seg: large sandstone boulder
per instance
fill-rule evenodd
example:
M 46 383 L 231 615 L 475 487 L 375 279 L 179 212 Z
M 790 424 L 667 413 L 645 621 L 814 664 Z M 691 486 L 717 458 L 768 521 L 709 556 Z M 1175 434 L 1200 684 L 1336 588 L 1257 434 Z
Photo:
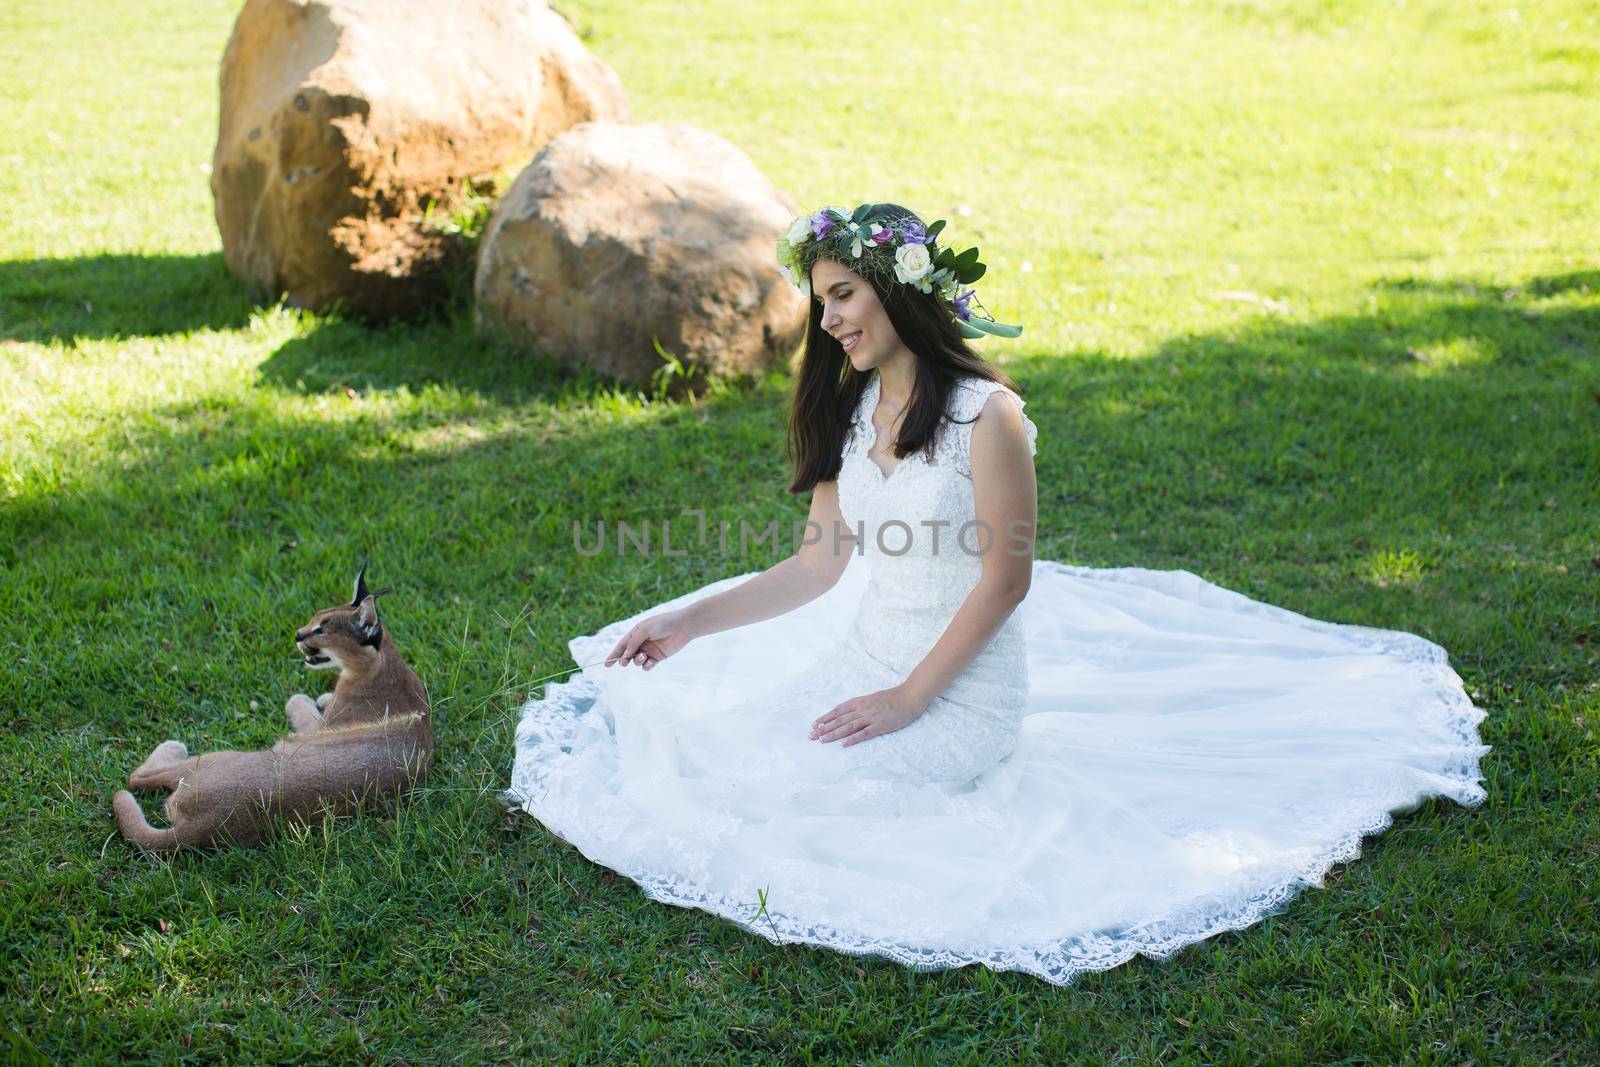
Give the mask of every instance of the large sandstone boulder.
M 431 200 L 445 219 L 470 190 L 467 180 L 522 165 L 549 137 L 576 123 L 599 118 L 626 120 L 632 115 L 616 75 L 585 48 L 565 19 L 538 0 L 248 0 L 237 19 L 221 68 L 221 115 L 211 183 L 227 264 L 266 297 L 286 293 L 294 306 L 322 307 L 336 301 L 370 316 L 403 312 L 436 296 L 434 272 L 461 243 L 420 218 Z
M 550 140 L 515 181 L 493 212 L 480 243 L 475 287 L 477 325 L 484 332 L 506 336 L 562 361 L 586 364 L 622 382 L 643 386 L 664 363 L 655 342 L 694 368 L 713 373 L 748 374 L 789 356 L 804 337 L 807 301 L 778 271 L 773 244 L 799 210 L 739 149 L 713 133 L 689 125 L 592 122 L 576 126 Z

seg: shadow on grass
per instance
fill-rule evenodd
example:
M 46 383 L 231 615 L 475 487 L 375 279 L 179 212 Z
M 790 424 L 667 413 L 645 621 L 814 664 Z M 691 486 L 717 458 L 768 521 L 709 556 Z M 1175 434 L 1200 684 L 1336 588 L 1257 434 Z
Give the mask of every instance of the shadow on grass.
M 447 310 L 421 321 L 371 324 L 358 319 L 327 319 L 308 335 L 287 341 L 257 367 L 260 381 L 273 387 L 309 395 L 352 388 L 364 391 L 420 388 L 429 384 L 451 386 L 511 405 L 568 395 L 584 396 L 608 386 L 598 374 L 585 368 L 571 368 L 496 341 L 476 337 L 465 312 Z
M 711 404 L 613 408 L 507 365 L 478 367 L 470 341 L 442 326 L 419 330 L 414 343 L 388 329 L 338 325 L 274 355 L 258 394 L 236 407 L 196 400 L 149 413 L 71 490 L 14 498 L 0 512 L 0 545 L 15 545 L 0 585 L 0 649 L 26 669 L 0 677 L 0 707 L 28 709 L 13 820 L 31 845 L 23 958 L 55 961 L 69 908 L 107 930 L 173 917 L 182 936 L 256 915 L 258 941 L 276 946 L 271 960 L 220 937 L 204 963 L 270 988 L 285 959 L 370 962 L 377 938 L 404 947 L 364 970 L 352 963 L 346 992 L 389 1008 L 410 984 L 435 989 L 414 936 L 493 953 L 513 975 L 549 953 L 526 929 L 597 969 L 609 944 L 648 945 L 641 958 L 680 963 L 688 933 L 781 977 L 904 984 L 899 964 L 779 951 L 706 915 L 655 906 L 624 881 L 505 828 L 492 792 L 504 780 L 525 680 L 568 666 L 565 640 L 713 580 L 774 562 L 759 557 L 579 555 L 571 539 L 573 518 L 676 518 L 684 507 L 705 507 L 713 519 L 804 517 L 804 502 L 786 495 L 781 386 Z M 1517 297 L 1402 285 L 1379 287 L 1371 311 L 1308 324 L 1261 320 L 1215 335 L 1174 339 L 1141 360 L 1087 351 L 1009 363 L 1039 427 L 1040 557 L 1105 566 L 1177 567 L 1320 618 L 1410 629 L 1439 639 L 1470 686 L 1490 692 L 1488 782 L 1494 819 L 1569 841 L 1587 792 L 1565 787 L 1586 743 L 1555 686 L 1589 679 L 1578 628 L 1592 625 L 1591 537 L 1597 407 L 1590 400 L 1594 307 L 1539 307 L 1532 283 Z M 92 873 L 109 828 L 104 797 L 155 742 L 176 735 L 200 750 L 268 744 L 282 734 L 284 694 L 306 686 L 289 638 L 312 609 L 344 597 L 353 565 L 368 552 L 398 646 L 430 688 L 441 740 L 435 775 L 403 821 L 361 820 L 260 853 L 182 858 L 152 872 L 117 841 Z M 1441 889 L 1394 875 L 1396 865 L 1432 862 L 1427 843 L 1480 820 L 1438 800 L 1366 846 L 1352 885 L 1161 965 L 1145 961 L 1084 981 L 1084 989 L 1160 990 L 1214 980 L 1223 944 L 1272 945 L 1286 922 L 1296 944 L 1321 954 L 1322 930 L 1371 929 L 1373 896 L 1394 891 L 1397 910 L 1438 902 L 1481 871 L 1471 856 Z M 325 378 L 392 393 L 389 403 L 286 413 L 281 390 Z M 267 885 L 321 917 L 345 906 L 378 873 L 386 883 L 367 920 L 341 933 L 258 902 Z M 1539 959 L 1482 921 L 1472 929 L 1533 983 Z M 451 407 L 416 386 L 446 380 L 495 402 Z M 1394 936 L 1409 952 L 1434 953 L 1436 922 Z M 1056 995 L 1017 974 L 992 980 L 1031 998 Z M 1532 858 L 1548 862 L 1545 837 L 1507 835 Z M 953 971 L 916 980 L 962 992 L 971 977 Z M 450 997 L 482 996 L 483 975 L 468 975 Z M 1450 345 L 1475 337 L 1468 361 Z M 86 866 L 57 874 L 60 855 Z M 229 896 L 205 912 L 213 886 Z M 1406 353 L 1440 351 L 1434 365 Z
M 430 312 L 411 320 L 374 324 L 358 318 L 327 316 L 313 332 L 282 344 L 258 369 L 262 382 L 303 394 L 318 394 L 350 387 L 360 389 L 415 388 L 424 384 L 451 385 L 512 405 L 559 392 L 582 396 L 616 389 L 628 395 L 655 396 L 655 388 L 617 384 L 589 366 L 566 363 L 527 349 L 498 336 L 479 336 L 473 328 L 469 295 L 457 293 Z M 742 392 L 753 386 L 758 375 L 743 379 L 729 376 L 723 383 L 727 390 Z M 674 400 L 686 397 L 680 381 L 666 383 Z M 703 394 L 710 388 L 703 380 L 697 384 Z
M 1600 269 L 1570 271 L 1562 274 L 1532 277 L 1519 286 L 1487 279 L 1423 279 L 1405 278 L 1381 282 L 1381 288 L 1412 292 L 1428 291 L 1475 299 L 1498 299 L 1505 301 L 1524 296 L 1541 299 L 1576 292 L 1583 297 L 1600 291 Z
M 147 643 L 193 609 L 226 621 L 205 643 L 222 666 L 257 658 L 370 551 L 378 582 L 408 589 L 421 664 L 442 666 L 467 617 L 540 615 L 531 637 L 559 658 L 566 639 L 722 576 L 768 565 L 787 551 L 729 559 L 715 553 L 580 556 L 572 523 L 675 519 L 689 507 L 731 524 L 803 520 L 807 501 L 787 495 L 782 378 L 749 395 L 617 411 L 550 363 L 479 344 L 459 317 L 405 327 L 333 321 L 265 361 L 258 402 L 223 409 L 203 397 L 149 414 L 109 462 L 68 493 L 14 497 L 0 517 L 9 575 L 0 618 L 50 620 L 42 626 L 0 625 L 0 640 L 43 651 L 51 632 L 122 635 L 57 660 L 51 672 L 26 680 L 30 701 L 66 722 L 110 688 L 131 716 L 169 706 L 178 682 L 143 671 Z M 1576 294 L 1586 275 L 1503 288 L 1464 283 L 1385 283 L 1370 310 L 1306 324 L 1261 318 L 1225 334 L 1176 338 L 1139 360 L 1083 352 L 1010 362 L 1039 428 L 1040 557 L 1094 565 L 1191 569 L 1217 583 L 1320 617 L 1410 629 L 1438 639 L 1467 663 L 1501 671 L 1568 627 L 1588 561 L 1586 508 L 1596 477 L 1596 406 L 1582 389 L 1599 336 L 1594 305 L 1539 307 L 1546 294 Z M 283 415 L 272 390 L 330 392 L 339 384 L 392 396 L 381 411 L 356 399 L 315 419 Z M 1544 663 L 1563 676 L 1576 668 L 1564 650 Z M 448 382 L 468 395 L 421 393 L 428 381 Z M 1472 338 L 1471 352 L 1450 354 L 1458 339 Z M 1407 352 L 1441 352 L 1432 365 Z M 529 661 L 524 678 L 552 668 Z
M 226 330 L 247 326 L 254 305 L 244 285 L 228 273 L 220 252 L 200 255 L 158 255 L 108 254 L 60 259 L 0 261 L 0 338 L 33 342 L 79 338 L 108 338 L 170 335 L 205 329 Z
M 1580 271 L 1512 284 L 1486 279 L 1423 279 L 1406 277 L 1378 280 L 1360 309 L 1308 322 L 1267 315 L 1218 334 L 1171 338 L 1155 354 L 1180 358 L 1188 352 L 1220 355 L 1248 363 L 1317 364 L 1360 366 L 1372 371 L 1413 368 L 1421 372 L 1436 371 L 1458 380 L 1467 375 L 1518 377 L 1518 372 L 1561 373 L 1600 358 L 1600 301 L 1589 296 L 1600 292 L 1600 271 Z
M 596 412 L 578 383 L 509 384 L 486 405 L 482 395 L 416 393 L 378 406 L 344 398 L 315 420 L 284 415 L 270 389 L 239 405 L 200 397 L 150 410 L 117 448 L 118 458 L 95 469 L 68 493 L 19 494 L 0 513 L 0 565 L 8 573 L 0 603 L 41 622 L 24 639 L 50 671 L 19 676 L 4 705 L 30 708 L 33 723 L 65 726 L 89 709 L 100 727 L 135 730 L 184 708 L 229 725 L 235 707 L 214 704 L 217 694 L 235 690 L 246 664 L 281 679 L 297 674 L 288 634 L 347 581 L 352 567 L 370 553 L 373 583 L 397 587 L 384 606 L 399 617 L 408 657 L 425 679 L 438 679 L 459 660 L 462 640 L 509 634 L 503 623 L 537 608 L 539 617 L 517 637 L 563 651 L 567 636 L 597 628 L 594 615 L 642 598 L 664 599 L 689 574 L 707 582 L 722 575 L 723 560 L 642 556 L 586 558 L 574 550 L 573 521 L 676 517 L 682 507 L 742 508 L 752 496 L 776 500 L 804 519 L 804 503 L 784 500 L 782 473 L 761 443 L 780 435 L 779 411 L 751 414 L 731 398 L 690 405 L 626 406 L 617 416 Z M 333 339 L 362 337 L 375 346 L 384 331 L 335 329 Z M 524 679 L 552 670 L 529 659 L 510 672 Z M 491 378 L 464 377 L 495 395 Z M 0 645 L 20 634 L 0 623 Z M 373 353 L 376 368 L 394 353 Z M 657 462 L 666 453 L 685 467 Z

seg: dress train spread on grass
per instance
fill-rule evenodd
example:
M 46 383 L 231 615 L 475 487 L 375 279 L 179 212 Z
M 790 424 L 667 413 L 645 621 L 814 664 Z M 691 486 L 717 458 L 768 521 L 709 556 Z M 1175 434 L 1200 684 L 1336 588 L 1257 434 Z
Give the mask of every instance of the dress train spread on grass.
M 1184 570 L 1094 569 L 1036 560 L 1029 594 L 976 659 L 909 726 L 849 747 L 809 740 L 810 724 L 842 701 L 899 683 L 932 647 L 980 576 L 982 557 L 955 544 L 956 532 L 973 517 L 969 422 L 944 422 L 933 456 L 910 455 L 886 475 L 868 455 L 879 386 L 874 374 L 855 413 L 838 478 L 840 509 L 852 529 L 864 522 L 863 552 L 824 596 L 774 619 L 698 639 L 652 669 L 591 666 L 523 706 L 507 797 L 592 859 L 635 880 L 652 899 L 710 911 L 768 939 L 892 959 L 921 970 L 979 964 L 1060 982 L 1143 955 L 1166 960 L 1184 946 L 1275 913 L 1335 864 L 1360 856 L 1361 840 L 1433 796 L 1481 805 L 1481 719 L 1440 646 L 1410 633 L 1323 622 L 1231 592 Z M 637 620 L 737 586 L 756 572 L 729 577 L 569 641 L 576 664 L 595 664 Z M 971 420 L 999 384 L 967 378 L 951 394 L 953 420 Z

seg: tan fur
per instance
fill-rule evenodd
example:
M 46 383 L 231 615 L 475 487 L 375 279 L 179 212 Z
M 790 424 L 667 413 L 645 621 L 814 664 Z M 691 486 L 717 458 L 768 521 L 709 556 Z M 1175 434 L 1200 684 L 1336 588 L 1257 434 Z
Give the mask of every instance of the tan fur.
M 352 604 L 320 610 L 295 638 L 310 667 L 335 667 L 339 672 L 334 689 L 314 701 L 303 693 L 291 696 L 284 707 L 292 732 L 267 750 L 210 752 L 191 757 L 180 741 L 165 741 L 129 777 L 130 789 L 171 789 L 165 808 L 171 828 L 151 827 L 131 792 L 118 791 L 112 802 L 121 834 L 145 850 L 171 851 L 184 846 L 204 847 L 258 843 L 277 822 L 304 823 L 319 819 L 326 810 L 340 816 L 364 808 L 386 811 L 414 785 L 423 782 L 432 764 L 435 741 L 425 687 L 400 656 L 377 616 L 374 594 L 366 593 L 363 567 Z

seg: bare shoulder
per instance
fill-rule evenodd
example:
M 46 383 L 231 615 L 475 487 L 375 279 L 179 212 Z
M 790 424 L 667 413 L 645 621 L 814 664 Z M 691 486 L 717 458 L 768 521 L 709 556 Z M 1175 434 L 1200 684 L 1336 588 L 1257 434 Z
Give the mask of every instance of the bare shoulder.
M 1002 388 L 991 392 L 985 400 L 973 425 L 973 446 L 975 451 L 986 446 L 991 450 L 1010 450 L 1018 447 L 1024 456 L 1030 454 L 1025 420 L 1020 406 L 1009 390 Z

